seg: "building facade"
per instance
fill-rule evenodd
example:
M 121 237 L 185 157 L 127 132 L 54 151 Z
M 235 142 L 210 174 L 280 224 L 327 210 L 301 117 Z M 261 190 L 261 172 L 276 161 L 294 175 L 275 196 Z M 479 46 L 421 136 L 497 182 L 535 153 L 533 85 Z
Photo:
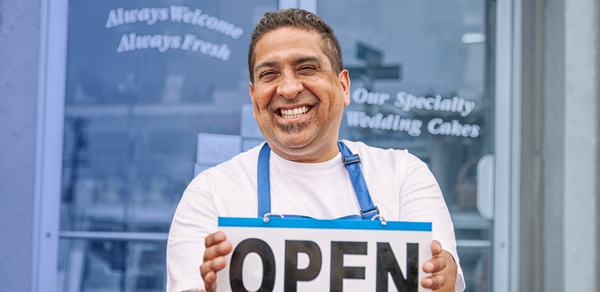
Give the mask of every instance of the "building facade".
M 165 248 L 169 224 L 183 189 L 196 174 L 264 141 L 252 117 L 248 94 L 247 47 L 252 29 L 265 12 L 296 6 L 316 13 L 335 29 L 344 53 L 344 63 L 351 75 L 351 104 L 345 110 L 339 137 L 385 148 L 407 149 L 427 163 L 438 180 L 454 221 L 458 247 L 468 291 L 599 291 L 599 146 L 599 4 L 593 0 L 383 1 L 264 0 L 256 1 L 103 1 L 94 3 L 63 1 L 5 1 L 0 4 L 0 120 L 4 126 L 0 130 L 0 195 L 2 199 L 0 229 L 4 233 L 1 276 L 8 290 L 53 291 L 163 291 L 165 283 Z

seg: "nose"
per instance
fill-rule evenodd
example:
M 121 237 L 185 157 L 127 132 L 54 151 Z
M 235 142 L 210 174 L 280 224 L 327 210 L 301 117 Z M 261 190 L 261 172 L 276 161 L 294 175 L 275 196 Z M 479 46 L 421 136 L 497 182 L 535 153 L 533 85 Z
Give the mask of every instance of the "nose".
M 277 89 L 277 94 L 287 99 L 294 99 L 299 93 L 303 91 L 303 84 L 297 78 L 294 74 L 286 73 L 288 74 L 284 73 L 280 79 L 280 82 Z

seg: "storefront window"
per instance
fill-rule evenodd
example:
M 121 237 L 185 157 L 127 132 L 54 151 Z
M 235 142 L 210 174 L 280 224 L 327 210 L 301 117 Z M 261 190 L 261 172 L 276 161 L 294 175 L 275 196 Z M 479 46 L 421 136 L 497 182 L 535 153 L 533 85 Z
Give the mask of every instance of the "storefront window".
M 492 147 L 494 131 L 492 121 L 493 98 L 490 49 L 493 43 L 488 34 L 492 29 L 488 13 L 490 3 L 485 1 L 454 0 L 441 2 L 413 1 L 317 0 L 317 12 L 334 30 L 341 43 L 345 67 L 349 70 L 351 79 L 351 104 L 346 108 L 340 134 L 343 139 L 362 141 L 369 145 L 384 148 L 406 149 L 428 164 L 440 185 L 454 221 L 459 255 L 467 284 L 467 291 L 489 291 L 492 222 L 482 216 L 477 205 L 478 169 L 486 159 L 481 159 L 494 151 Z
M 196 174 L 260 143 L 263 139 L 254 122 L 248 89 L 247 48 L 252 30 L 265 12 L 278 10 L 278 0 L 242 1 L 180 0 L 110 1 L 73 1 L 69 4 L 63 162 L 59 260 L 59 291 L 163 291 L 165 286 L 165 254 L 167 233 L 174 211 L 185 188 Z M 451 0 L 442 2 L 414 1 L 316 0 L 316 11 L 334 30 L 341 43 L 345 65 L 351 76 L 351 103 L 345 110 L 339 137 L 383 148 L 407 149 L 428 164 L 439 183 L 454 220 L 460 256 L 468 291 L 490 291 L 492 221 L 477 205 L 478 169 L 486 155 L 493 154 L 493 77 L 491 73 L 493 39 L 490 1 Z
M 194 176 L 195 169 L 203 167 L 197 160 L 199 133 L 239 135 L 243 128 L 242 111 L 251 103 L 248 93 L 247 48 L 252 30 L 266 11 L 276 11 L 278 2 L 273 0 L 243 1 L 156 1 L 70 1 L 69 9 L 62 192 L 59 263 L 59 291 L 164 291 L 166 237 L 174 211 L 185 188 Z M 250 123 L 245 146 L 259 142 Z

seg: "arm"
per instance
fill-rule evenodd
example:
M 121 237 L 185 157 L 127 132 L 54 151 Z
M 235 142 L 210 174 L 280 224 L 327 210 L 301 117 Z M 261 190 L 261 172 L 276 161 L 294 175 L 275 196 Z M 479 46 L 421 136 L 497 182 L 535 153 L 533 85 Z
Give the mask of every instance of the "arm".
M 206 249 L 204 254 L 203 263 L 200 267 L 200 272 L 205 284 L 206 290 L 187 290 L 181 292 L 201 292 L 216 291 L 216 273 L 225 267 L 226 263 L 224 256 L 231 252 L 232 246 L 230 242 L 226 241 L 226 235 L 222 232 L 217 232 L 209 235 L 205 240 Z
M 199 272 L 199 267 L 203 263 L 203 259 L 206 249 L 206 238 L 212 233 L 217 232 L 217 219 L 218 215 L 214 201 L 210 193 L 210 183 L 205 176 L 199 175 L 188 187 L 184 193 L 175 213 L 169 234 L 167 249 L 167 291 L 172 292 L 203 290 L 205 289 L 203 281 Z
M 412 155 L 407 162 L 407 166 L 401 190 L 401 221 L 432 222 L 432 234 L 433 238 L 432 249 L 433 258 L 426 262 L 422 268 L 426 272 L 434 274 L 430 277 L 425 278 L 421 285 L 426 288 L 430 288 L 435 291 L 462 291 L 464 284 L 460 270 L 456 253 L 456 244 L 453 225 L 446 205 L 440 189 L 433 175 L 425 164 Z

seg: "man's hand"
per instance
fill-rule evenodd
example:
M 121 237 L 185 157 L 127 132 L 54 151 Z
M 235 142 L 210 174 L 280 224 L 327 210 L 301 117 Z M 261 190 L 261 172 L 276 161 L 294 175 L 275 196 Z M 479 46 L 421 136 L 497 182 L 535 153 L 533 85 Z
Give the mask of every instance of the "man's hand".
M 216 291 L 216 273 L 226 266 L 226 262 L 224 256 L 231 252 L 232 246 L 230 242 L 226 241 L 226 235 L 222 232 L 216 232 L 206 237 L 205 242 L 206 249 L 204 254 L 203 263 L 200 267 L 200 272 L 205 284 L 205 288 L 207 292 L 212 292 Z
M 437 241 L 433 240 L 431 247 L 433 258 L 427 261 L 423 264 L 423 271 L 427 273 L 432 273 L 433 275 L 425 278 L 421 281 L 421 285 L 425 288 L 431 289 L 435 291 L 454 291 L 454 289 L 457 273 L 457 269 L 456 264 L 452 256 L 447 252 L 442 250 L 441 244 Z

